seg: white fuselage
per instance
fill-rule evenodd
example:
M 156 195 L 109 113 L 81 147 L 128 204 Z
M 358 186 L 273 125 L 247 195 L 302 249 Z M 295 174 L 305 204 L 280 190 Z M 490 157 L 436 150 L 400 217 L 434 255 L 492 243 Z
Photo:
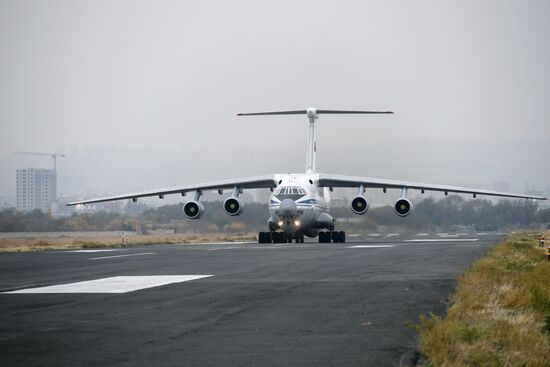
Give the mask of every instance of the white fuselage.
M 309 237 L 315 237 L 321 229 L 334 229 L 334 219 L 328 214 L 330 201 L 330 192 L 328 188 L 319 188 L 317 184 L 318 180 L 318 175 L 314 174 L 284 174 L 276 175 L 276 181 L 278 185 L 271 194 L 269 204 L 270 218 L 268 222 L 271 231 L 279 230 L 289 233 L 293 233 L 300 232 Z

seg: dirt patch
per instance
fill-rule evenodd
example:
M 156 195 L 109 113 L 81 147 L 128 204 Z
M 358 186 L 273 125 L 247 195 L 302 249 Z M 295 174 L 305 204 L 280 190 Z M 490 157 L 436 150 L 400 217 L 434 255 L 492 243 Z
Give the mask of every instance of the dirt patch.
M 30 237 L 18 238 L 0 238 L 0 252 L 16 252 L 69 249 L 84 249 L 139 246 L 147 245 L 176 244 L 188 245 L 198 243 L 227 242 L 256 241 L 256 233 L 244 233 L 232 234 L 222 233 L 198 235 L 196 234 L 161 234 L 125 235 L 114 235 L 98 237 L 92 236 L 78 236 L 74 237 L 67 233 L 60 233 L 56 237 L 34 235 Z

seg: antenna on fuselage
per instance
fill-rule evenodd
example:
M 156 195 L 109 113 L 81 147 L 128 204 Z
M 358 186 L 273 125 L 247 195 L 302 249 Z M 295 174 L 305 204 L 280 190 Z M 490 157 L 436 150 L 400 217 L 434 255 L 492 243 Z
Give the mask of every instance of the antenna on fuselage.
M 393 114 L 393 111 L 369 111 L 347 110 L 325 110 L 312 107 L 303 110 L 277 111 L 267 112 L 240 113 L 236 116 L 249 116 L 272 115 L 287 115 L 306 114 L 309 120 L 309 126 L 308 143 L 306 163 L 306 173 L 310 174 L 315 172 L 316 162 L 316 148 L 315 125 L 315 119 L 317 119 L 319 114 Z

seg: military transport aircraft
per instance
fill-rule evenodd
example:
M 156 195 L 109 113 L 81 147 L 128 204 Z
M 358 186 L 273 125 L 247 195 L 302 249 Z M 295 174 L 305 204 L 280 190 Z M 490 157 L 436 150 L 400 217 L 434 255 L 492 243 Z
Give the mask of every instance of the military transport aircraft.
M 392 111 L 350 111 L 317 109 L 312 107 L 304 110 L 248 113 L 242 113 L 237 116 L 280 115 L 305 114 L 309 120 L 309 130 L 305 173 L 276 174 L 220 181 L 155 190 L 72 202 L 66 205 L 77 205 L 127 199 L 135 201 L 142 197 L 157 196 L 161 199 L 170 194 L 191 194 L 191 199 L 183 205 L 184 215 L 190 219 L 199 219 L 204 212 L 204 207 L 200 200 L 203 191 L 217 190 L 220 195 L 227 189 L 230 193 L 223 203 L 223 208 L 228 215 L 237 216 L 243 212 L 243 204 L 238 197 L 243 190 L 252 189 L 270 189 L 272 193 L 269 200 L 269 208 L 270 216 L 267 222 L 269 231 L 259 233 L 258 238 L 259 243 L 289 243 L 293 240 L 298 243 L 302 243 L 305 237 L 319 237 L 319 242 L 345 242 L 345 232 L 335 230 L 335 219 L 329 214 L 330 194 L 334 187 L 357 188 L 357 193 L 350 203 L 351 209 L 355 214 L 362 215 L 367 212 L 369 204 L 365 195 L 365 188 L 380 188 L 385 192 L 389 189 L 401 189 L 401 196 L 394 205 L 394 211 L 398 216 L 405 217 L 411 213 L 413 206 L 407 195 L 407 190 L 436 191 L 450 193 L 472 194 L 474 198 L 478 195 L 483 195 L 540 200 L 547 200 L 544 197 L 465 188 L 459 187 L 372 178 L 316 173 L 316 145 L 315 124 L 320 114 L 392 114 Z

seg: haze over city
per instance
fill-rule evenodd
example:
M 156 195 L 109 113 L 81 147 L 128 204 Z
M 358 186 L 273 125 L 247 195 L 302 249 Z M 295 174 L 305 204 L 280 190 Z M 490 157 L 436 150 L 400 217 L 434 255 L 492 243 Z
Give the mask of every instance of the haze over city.
M 68 1 L 32 2 L 3 1 L 0 5 L 0 79 L 0 199 L 14 198 L 16 168 L 51 167 L 51 158 L 16 156 L 13 151 L 63 152 L 68 156 L 58 160 L 60 195 L 86 196 L 124 192 L 241 176 L 304 170 L 307 120 L 302 116 L 236 118 L 238 112 L 306 108 L 395 110 L 394 116 L 322 116 L 318 122 L 318 171 L 446 184 L 486 186 L 507 182 L 511 191 L 539 190 L 549 192 L 550 127 L 548 123 L 550 88 L 550 53 L 545 46 L 550 29 L 550 3 L 543 1 L 471 1 L 383 2 L 279 2 L 275 4 L 251 2 L 175 2 L 118 1 L 76 2 Z

